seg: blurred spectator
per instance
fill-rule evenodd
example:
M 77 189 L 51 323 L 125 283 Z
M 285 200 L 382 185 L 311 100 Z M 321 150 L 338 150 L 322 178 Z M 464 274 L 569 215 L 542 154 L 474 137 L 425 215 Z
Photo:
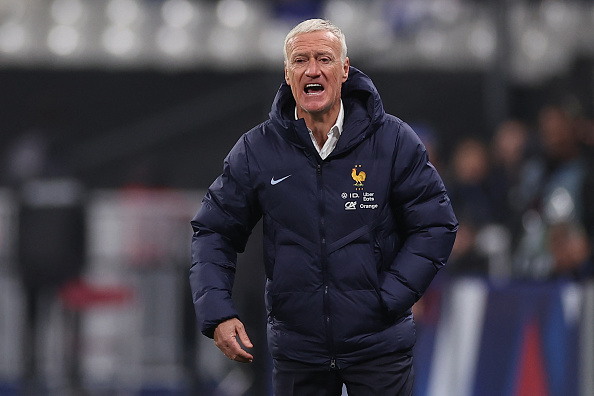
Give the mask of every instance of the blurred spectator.
M 484 143 L 474 138 L 466 138 L 459 143 L 454 151 L 451 167 L 452 174 L 447 184 L 452 203 L 458 217 L 462 219 L 471 219 L 478 228 L 492 221 L 494 216 L 488 180 L 489 160 L 487 149 Z
M 583 204 L 583 219 L 585 231 L 588 236 L 590 247 L 590 262 L 594 263 L 594 253 L 592 247 L 594 244 L 594 205 L 592 204 L 594 201 L 594 119 L 580 118 L 577 124 L 578 137 L 582 146 L 584 160 L 586 169 L 581 194 Z
M 459 227 L 457 236 L 446 269 L 447 273 L 454 275 L 478 275 L 485 276 L 489 274 L 488 260 L 485 254 L 478 249 L 476 244 L 477 230 L 471 219 L 465 218 L 459 218 Z
M 594 205 L 592 204 L 594 201 L 594 120 L 586 119 L 581 119 L 578 124 L 578 135 L 581 145 L 582 143 L 583 156 L 585 163 L 585 174 L 582 189 L 583 215 L 584 225 L 589 236 L 590 241 L 594 243 Z
M 490 186 L 488 178 L 490 166 L 487 147 L 484 143 L 474 138 L 465 138 L 456 145 L 451 161 L 449 180 L 445 182 L 460 224 L 457 237 L 448 264 L 448 273 L 460 275 L 465 274 L 488 275 L 489 271 L 488 256 L 482 251 L 477 246 L 477 237 L 483 227 L 491 223 L 494 218 L 494 211 L 490 191 Z
M 559 223 L 572 222 L 583 224 L 582 187 L 585 174 L 585 165 L 580 153 L 580 147 L 572 117 L 560 106 L 546 106 L 541 109 L 538 119 L 538 129 L 540 142 L 542 149 L 538 155 L 528 160 L 521 173 L 518 198 L 519 207 L 523 210 L 522 220 L 523 228 L 520 242 L 514 264 L 516 274 L 522 277 L 542 278 L 548 276 L 553 270 L 551 261 L 549 257 L 546 237 L 548 228 Z
M 555 278 L 567 278 L 573 280 L 578 280 L 594 276 L 594 263 L 591 259 L 591 247 L 587 236 L 583 228 L 572 222 L 563 222 L 550 226 L 547 241 L 551 255 L 552 265 L 551 276 Z
M 417 123 L 411 123 L 411 126 L 417 134 L 426 148 L 428 154 L 429 160 L 436 169 L 441 173 L 443 172 L 443 167 L 439 143 L 436 131 L 432 126 L 427 123 L 423 122 Z
M 83 267 L 85 252 L 85 235 L 84 192 L 80 183 L 64 173 L 60 163 L 52 150 L 48 135 L 44 130 L 39 129 L 24 134 L 14 142 L 7 153 L 6 176 L 8 182 L 15 190 L 19 199 L 17 241 L 17 265 L 16 272 L 20 278 L 26 300 L 26 316 L 23 346 L 25 385 L 23 395 L 38 395 L 43 387 L 44 379 L 39 369 L 39 355 L 37 348 L 40 332 L 47 330 L 48 312 L 56 297 L 59 288 L 78 276 Z M 72 359 L 73 366 L 67 367 L 70 381 L 78 381 L 78 368 Z
M 537 127 L 537 150 L 532 157 L 526 156 L 531 143 L 528 127 L 518 120 L 507 120 L 498 127 L 491 142 L 491 158 L 486 147 L 479 139 L 465 138 L 455 148 L 452 158 L 448 188 L 460 222 L 459 232 L 450 260 L 448 272 L 454 274 L 471 274 L 492 275 L 494 264 L 500 266 L 496 273 L 531 278 L 569 277 L 574 279 L 592 274 L 591 240 L 594 227 L 594 210 L 583 202 L 594 202 L 594 144 L 594 129 L 590 130 L 591 124 L 585 123 L 578 129 L 569 113 L 559 106 L 545 106 L 539 113 Z M 503 268 L 501 261 L 507 261 L 511 251 L 514 259 L 512 269 Z M 495 244 L 494 234 L 502 240 Z M 590 233 L 590 239 L 584 229 Z
M 539 138 L 543 149 L 540 154 L 528 162 L 522 177 L 521 195 L 527 205 L 526 209 L 534 209 L 542 211 L 557 188 L 563 188 L 570 194 L 573 204 L 571 213 L 558 214 L 562 216 L 573 216 L 577 218 L 582 214 L 581 207 L 581 198 L 579 193 L 584 173 L 584 165 L 580 155 L 580 148 L 572 118 L 563 108 L 555 106 L 543 107 L 539 114 L 538 123 Z M 547 219 L 552 221 L 557 219 Z
M 528 135 L 528 130 L 525 124 L 517 120 L 505 120 L 495 131 L 491 144 L 492 163 L 490 173 L 490 194 L 493 206 L 493 220 L 507 228 L 512 235 L 512 242 L 518 236 L 521 230 L 521 224 L 520 220 L 522 208 L 518 204 L 518 200 L 520 177 L 520 171 L 524 164 Z

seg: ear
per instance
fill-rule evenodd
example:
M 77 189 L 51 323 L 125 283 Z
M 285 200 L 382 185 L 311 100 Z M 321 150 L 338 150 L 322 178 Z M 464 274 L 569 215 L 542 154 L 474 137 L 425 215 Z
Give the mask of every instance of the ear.
M 344 72 L 342 81 L 344 84 L 348 78 L 350 63 L 350 61 L 348 57 L 346 57 L 343 66 L 343 70 Z
M 290 86 L 290 81 L 289 79 L 287 66 L 287 62 L 285 60 L 284 65 L 284 70 L 285 80 L 288 86 L 289 84 Z

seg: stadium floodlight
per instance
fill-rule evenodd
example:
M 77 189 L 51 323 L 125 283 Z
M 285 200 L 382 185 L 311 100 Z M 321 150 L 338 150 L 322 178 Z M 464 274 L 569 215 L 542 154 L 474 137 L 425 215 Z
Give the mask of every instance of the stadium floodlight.
M 237 28 L 243 25 L 247 21 L 249 12 L 247 4 L 241 0 L 222 0 L 217 4 L 216 13 L 221 24 L 229 28 Z
M 428 58 L 433 59 L 437 59 L 441 54 L 445 44 L 445 34 L 435 29 L 428 29 L 422 31 L 417 35 L 416 42 L 416 48 L 418 49 L 419 53 Z
M 0 51 L 7 54 L 14 54 L 22 50 L 25 46 L 27 35 L 25 28 L 21 24 L 14 22 L 8 22 L 0 26 Z
M 190 40 L 188 32 L 184 29 L 176 28 L 166 25 L 160 27 L 156 35 L 156 43 L 161 50 L 167 54 L 177 56 L 184 54 L 188 48 Z
M 72 25 L 78 22 L 82 19 L 83 11 L 83 6 L 80 0 L 54 0 L 50 8 L 50 12 L 53 19 L 57 24 L 62 25 Z
M 78 31 L 71 26 L 63 25 L 57 25 L 50 30 L 47 39 L 47 44 L 50 50 L 55 54 L 62 56 L 68 56 L 75 52 L 79 44 L 80 39 Z
M 482 60 L 486 60 L 491 59 L 495 52 L 497 44 L 497 38 L 492 29 L 485 23 L 478 23 L 469 34 L 467 43 L 470 53 L 475 57 Z
M 164 20 L 168 25 L 174 28 L 182 28 L 189 25 L 196 17 L 197 11 L 193 4 L 186 0 L 166 0 L 161 7 L 161 13 Z
M 111 23 L 122 26 L 127 26 L 131 25 L 138 20 L 140 13 L 140 7 L 137 0 L 110 0 L 106 8 L 106 14 Z
M 208 40 L 208 48 L 212 59 L 227 61 L 236 60 L 240 58 L 239 52 L 241 52 L 240 43 L 240 38 L 237 32 L 218 26 L 217 25 L 210 33 Z
M 524 53 L 529 59 L 534 60 L 541 60 L 545 55 L 548 49 L 549 45 L 549 41 L 546 35 L 540 30 L 536 28 L 528 28 L 523 34 L 521 38 L 521 47 Z
M 324 13 L 326 17 L 334 22 L 341 27 L 342 30 L 347 30 L 352 24 L 356 23 L 357 16 L 353 6 L 350 2 L 339 0 L 335 0 L 333 1 L 328 1 L 325 8 Z
M 102 42 L 107 51 L 112 54 L 118 56 L 124 56 L 128 54 L 131 54 L 136 44 L 136 36 L 132 30 L 126 27 L 118 26 L 109 26 L 104 32 L 102 36 Z

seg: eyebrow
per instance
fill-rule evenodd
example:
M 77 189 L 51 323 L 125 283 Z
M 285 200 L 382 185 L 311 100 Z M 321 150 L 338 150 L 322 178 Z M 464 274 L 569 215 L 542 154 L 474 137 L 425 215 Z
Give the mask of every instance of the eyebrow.
M 332 51 L 328 51 L 322 50 L 314 53 L 315 58 L 316 57 L 323 56 L 328 56 L 333 58 L 335 57 Z M 296 52 L 292 54 L 291 55 L 290 59 L 293 59 L 297 57 L 304 56 L 308 56 L 311 54 L 308 52 Z

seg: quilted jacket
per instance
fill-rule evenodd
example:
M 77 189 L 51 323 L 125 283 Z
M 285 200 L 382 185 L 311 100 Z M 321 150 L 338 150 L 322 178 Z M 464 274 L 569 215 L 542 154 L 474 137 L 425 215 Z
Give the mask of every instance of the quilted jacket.
M 415 333 L 411 307 L 422 295 L 440 268 L 444 266 L 451 251 L 458 225 L 442 180 L 428 159 L 425 148 L 413 130 L 401 120 L 385 112 L 379 95 L 370 78 L 352 66 L 342 89 L 342 99 L 345 110 L 344 128 L 335 150 L 323 161 L 314 148 L 304 121 L 294 119 L 295 102 L 289 86 L 282 84 L 274 100 L 269 119 L 243 135 L 225 158 L 223 173 L 211 185 L 198 212 L 191 222 L 193 229 L 190 281 L 196 313 L 201 331 L 210 338 L 219 322 L 240 316 L 231 301 L 237 254 L 242 252 L 253 227 L 262 218 L 264 234 L 263 256 L 266 278 L 265 294 L 269 348 L 276 365 L 315 365 L 321 368 L 341 368 L 372 357 L 410 349 L 414 345 Z

